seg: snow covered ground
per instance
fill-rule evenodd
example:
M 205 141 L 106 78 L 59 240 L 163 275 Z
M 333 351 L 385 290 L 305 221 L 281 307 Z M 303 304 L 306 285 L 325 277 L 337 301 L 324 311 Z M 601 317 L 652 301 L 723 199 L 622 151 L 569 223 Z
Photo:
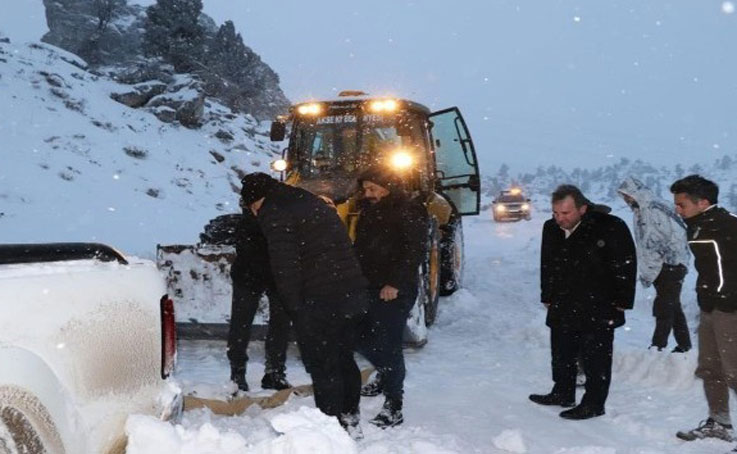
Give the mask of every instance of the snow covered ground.
M 336 422 L 325 418 L 316 410 L 311 397 L 292 398 L 285 406 L 264 412 L 253 406 L 241 417 L 221 417 L 204 410 L 187 411 L 181 425 L 174 427 L 143 416 L 133 416 L 128 420 L 129 454 L 153 454 L 165 446 L 170 453 L 371 453 L 493 453 L 590 454 L 722 453 L 732 448 L 728 443 L 717 441 L 682 442 L 674 436 L 677 429 L 691 428 L 707 415 L 700 382 L 693 377 L 697 353 L 675 354 L 647 350 L 654 325 L 650 310 L 654 290 L 639 288 L 635 310 L 627 312 L 628 323 L 616 332 L 613 380 L 605 416 L 580 422 L 559 419 L 557 408 L 540 407 L 527 400 L 528 393 L 548 391 L 551 386 L 548 335 L 538 291 L 538 260 L 541 225 L 549 214 L 541 210 L 528 222 L 498 224 L 491 221 L 488 211 L 466 221 L 466 287 L 451 297 L 442 300 L 437 324 L 430 331 L 430 341 L 422 350 L 406 351 L 408 373 L 406 382 L 405 425 L 381 432 L 367 422 L 381 407 L 382 398 L 362 398 L 361 409 L 365 440 L 355 443 L 343 435 Z M 230 390 L 224 344 L 219 342 L 197 343 L 182 343 L 177 378 L 185 392 L 196 391 L 199 396 L 224 397 Z M 257 392 L 263 368 L 263 349 L 260 341 L 252 344 L 248 381 Z M 691 271 L 684 288 L 683 300 L 692 331 L 696 327 L 697 311 Z M 293 385 L 310 382 L 293 349 L 289 351 L 288 376 Z M 630 212 L 618 213 L 629 222 Z

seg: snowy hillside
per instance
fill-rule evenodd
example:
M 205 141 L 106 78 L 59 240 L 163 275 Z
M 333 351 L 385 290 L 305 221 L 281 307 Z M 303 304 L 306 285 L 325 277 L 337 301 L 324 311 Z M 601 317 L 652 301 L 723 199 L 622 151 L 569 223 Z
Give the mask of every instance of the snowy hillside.
M 84 71 L 85 63 L 72 54 L 46 44 L 19 44 L 4 38 L 0 45 L 0 134 L 2 140 L 0 174 L 0 236 L 3 242 L 94 241 L 110 243 L 126 252 L 151 257 L 157 243 L 192 243 L 207 220 L 217 215 L 238 209 L 236 193 L 241 175 L 254 169 L 267 170 L 278 149 L 273 147 L 266 136 L 268 124 L 260 124 L 249 116 L 235 115 L 222 105 L 206 101 L 201 128 L 188 129 L 176 123 L 162 123 L 153 113 L 130 108 L 111 99 L 110 94 L 128 92 L 132 88 Z

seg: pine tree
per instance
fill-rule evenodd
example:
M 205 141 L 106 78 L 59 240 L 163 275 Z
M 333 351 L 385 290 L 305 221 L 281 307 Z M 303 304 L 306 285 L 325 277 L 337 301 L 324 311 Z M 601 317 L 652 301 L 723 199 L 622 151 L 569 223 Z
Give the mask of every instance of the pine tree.
M 156 4 L 149 6 L 146 11 L 147 17 L 144 30 L 143 45 L 144 51 L 147 55 L 160 57 L 173 65 L 177 71 L 187 72 L 202 67 L 202 60 L 204 52 L 204 31 L 198 20 L 202 10 L 202 0 L 157 0 Z

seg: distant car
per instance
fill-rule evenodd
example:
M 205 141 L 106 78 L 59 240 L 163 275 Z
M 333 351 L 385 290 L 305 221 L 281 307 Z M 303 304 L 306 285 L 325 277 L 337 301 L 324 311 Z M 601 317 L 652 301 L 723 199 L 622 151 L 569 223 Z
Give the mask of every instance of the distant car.
M 517 188 L 513 188 L 508 190 L 503 190 L 492 202 L 493 219 L 497 222 L 506 221 L 515 221 L 523 219 L 527 220 L 531 220 L 531 206 L 530 199 L 525 197 L 521 189 Z
M 172 300 L 167 297 L 165 283 L 152 262 L 135 258 L 127 258 L 108 246 L 88 243 L 0 244 L 0 301 L 3 307 L 0 322 L 0 453 L 108 454 L 125 452 L 124 426 L 127 416 L 132 413 L 155 415 L 163 419 L 175 418 L 181 410 L 181 392 L 162 380 L 173 370 L 176 353 L 176 336 Z

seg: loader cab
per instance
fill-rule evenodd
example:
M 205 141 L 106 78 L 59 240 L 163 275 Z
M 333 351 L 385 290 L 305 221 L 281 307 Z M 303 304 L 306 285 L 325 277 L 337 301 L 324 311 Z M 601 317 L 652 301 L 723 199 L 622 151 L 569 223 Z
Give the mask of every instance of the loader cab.
M 288 146 L 280 169 L 286 181 L 326 195 L 339 204 L 349 199 L 355 189 L 355 179 L 363 170 L 376 165 L 388 167 L 400 175 L 410 193 L 427 194 L 436 191 L 451 201 L 459 214 L 478 214 L 480 195 L 478 167 L 474 147 L 464 121 L 457 107 L 433 113 L 423 105 L 408 100 L 370 97 L 361 92 L 341 92 L 337 100 L 297 104 L 291 108 L 288 116 L 277 119 L 272 125 L 271 140 L 283 140 L 287 134 L 287 123 L 292 123 Z

